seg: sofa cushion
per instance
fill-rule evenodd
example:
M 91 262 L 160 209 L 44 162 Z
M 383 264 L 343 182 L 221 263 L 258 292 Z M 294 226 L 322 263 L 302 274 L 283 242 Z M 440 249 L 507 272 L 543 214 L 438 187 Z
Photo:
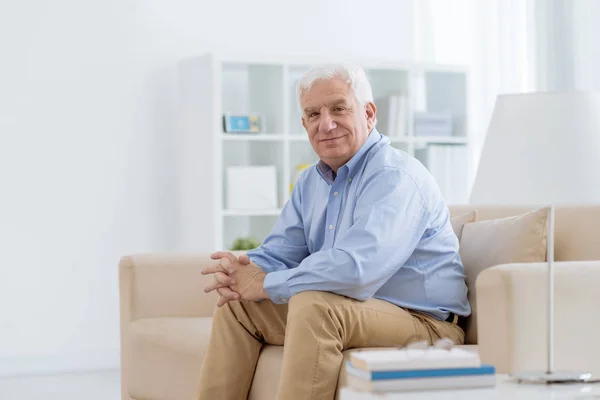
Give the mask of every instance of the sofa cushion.
M 546 260 L 546 245 L 548 208 L 541 208 L 521 215 L 475 222 L 465 224 L 462 234 L 460 253 L 464 265 L 469 293 L 468 297 L 472 310 L 472 316 L 467 319 L 465 327 L 465 344 L 471 344 L 477 343 L 477 325 L 476 280 L 479 273 L 485 269 L 496 265 L 520 262 L 540 262 Z
M 455 216 L 451 218 L 451 224 L 456 235 L 460 242 L 462 236 L 462 232 L 465 224 L 475 222 L 477 218 L 477 210 L 474 210 Z
M 263 347 L 256 369 L 252 386 L 248 400 L 275 400 L 278 388 L 278 383 L 281 375 L 281 371 L 283 354 L 283 346 L 277 346 L 267 345 Z M 338 383 L 338 389 L 346 384 L 346 376 L 345 369 L 341 367 Z M 344 350 L 344 363 L 348 358 L 350 353 L 360 349 Z
M 212 318 L 196 318 L 152 318 L 142 319 L 132 322 L 129 326 L 130 333 L 131 367 L 129 373 L 129 391 L 132 398 L 152 400 L 176 400 L 197 398 L 199 372 L 210 335 Z
M 129 327 L 131 346 L 131 371 L 129 371 L 130 393 L 131 399 L 161 400 L 197 399 L 198 389 L 197 385 L 200 369 L 211 332 L 212 318 L 155 318 L 143 319 L 132 322 Z M 255 372 L 249 400 L 275 400 L 282 363 L 283 346 L 265 345 L 262 350 Z M 346 373 L 342 367 L 338 383 L 338 388 L 346 384 Z M 360 349 L 343 351 L 345 362 L 348 358 L 349 354 Z M 476 352 L 477 346 L 459 346 Z
M 275 400 L 282 366 L 283 346 L 276 346 L 268 345 L 263 347 L 256 369 L 252 386 L 248 400 Z M 339 399 L 339 389 L 347 384 L 347 376 L 343 365 L 349 359 L 349 355 L 355 351 L 364 350 L 358 349 L 347 350 L 343 352 L 344 358 L 341 368 L 338 381 L 338 393 L 335 400 Z M 474 345 L 464 345 L 459 347 L 468 351 L 478 352 L 478 347 Z

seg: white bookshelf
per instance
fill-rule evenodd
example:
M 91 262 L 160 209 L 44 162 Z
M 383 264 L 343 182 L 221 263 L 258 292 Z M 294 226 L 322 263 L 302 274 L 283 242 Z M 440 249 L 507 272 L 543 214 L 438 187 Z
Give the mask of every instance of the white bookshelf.
M 226 56 L 207 54 L 179 62 L 180 114 L 178 136 L 178 178 L 180 213 L 180 241 L 182 250 L 208 252 L 228 248 L 236 237 L 253 236 L 260 241 L 270 232 L 283 206 L 289 198 L 294 169 L 297 164 L 314 163 L 318 160 L 302 127 L 295 97 L 295 84 L 304 71 L 315 64 L 340 61 L 323 58 L 295 59 L 291 58 Z M 349 60 L 364 66 L 372 85 L 376 106 L 378 98 L 400 91 L 407 96 L 406 136 L 390 137 L 392 145 L 433 165 L 432 154 L 440 154 L 428 149 L 438 146 L 459 146 L 465 149 L 470 149 L 467 103 L 467 69 L 455 66 L 415 64 Z M 238 210 L 226 209 L 226 167 L 240 165 L 275 165 L 277 169 L 277 207 L 260 210 Z M 414 136 L 412 116 L 413 111 L 451 112 L 453 117 L 453 136 Z M 244 133 L 224 133 L 222 119 L 225 112 L 262 114 L 266 122 L 264 132 L 258 134 Z M 468 182 L 470 170 L 458 173 Z M 443 163 L 438 162 L 435 166 L 438 170 Z

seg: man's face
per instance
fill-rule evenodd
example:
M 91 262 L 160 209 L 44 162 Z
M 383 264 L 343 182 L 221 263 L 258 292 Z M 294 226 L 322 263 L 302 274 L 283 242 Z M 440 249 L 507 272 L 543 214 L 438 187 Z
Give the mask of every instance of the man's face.
M 373 126 L 377 109 L 372 102 L 362 106 L 358 103 L 350 85 L 339 79 L 332 79 L 325 81 L 316 81 L 312 87 L 300 97 L 300 101 L 302 109 L 302 123 L 308 134 L 313 148 L 321 160 L 337 172 L 338 168 L 344 165 L 358 150 L 366 140 Z

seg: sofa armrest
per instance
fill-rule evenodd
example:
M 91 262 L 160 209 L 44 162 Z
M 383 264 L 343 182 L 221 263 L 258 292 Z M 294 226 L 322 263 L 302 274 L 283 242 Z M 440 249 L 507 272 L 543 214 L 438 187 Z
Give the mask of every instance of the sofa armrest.
M 217 298 L 217 292 L 204 293 L 204 287 L 214 279 L 211 275 L 202 275 L 200 271 L 204 266 L 215 263 L 208 254 L 198 255 L 176 254 L 142 254 L 126 256 L 120 260 L 119 267 L 120 301 L 122 320 L 131 321 L 142 318 L 163 317 L 210 317 L 213 313 Z
M 548 298 L 547 283 L 547 263 L 527 263 L 498 265 L 480 273 L 476 281 L 479 349 L 482 362 L 494 365 L 500 373 L 511 373 L 530 370 L 545 371 L 547 364 L 547 302 Z M 597 314 L 600 301 L 600 261 L 577 261 L 573 262 L 555 262 L 554 329 L 554 368 L 564 370 L 587 370 L 600 378 L 600 347 L 596 343 L 600 335 L 600 319 Z
M 121 391 L 123 400 L 130 400 L 129 385 L 129 375 L 131 367 L 131 346 L 129 332 L 131 322 L 143 318 L 170 317 L 212 317 L 217 298 L 217 292 L 204 293 L 204 287 L 214 279 L 211 275 L 202 275 L 200 271 L 204 266 L 215 263 L 208 254 L 201 255 L 143 254 L 126 256 L 121 259 L 119 265 L 120 315 L 121 355 Z M 242 252 L 234 252 L 237 256 Z

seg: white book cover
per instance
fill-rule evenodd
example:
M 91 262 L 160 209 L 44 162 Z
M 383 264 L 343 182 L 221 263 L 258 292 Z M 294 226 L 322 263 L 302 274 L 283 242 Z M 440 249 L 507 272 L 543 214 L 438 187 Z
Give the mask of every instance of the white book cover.
M 395 98 L 394 99 L 394 106 L 392 109 L 393 114 L 395 115 L 391 134 L 392 137 L 401 137 L 406 136 L 407 103 L 408 104 L 406 97 L 401 95 L 396 95 L 391 97 Z
M 406 96 L 399 94 L 394 94 L 376 99 L 375 102 L 377 109 L 377 129 L 383 134 L 389 137 L 399 137 L 406 136 L 407 110 L 408 102 Z
M 350 357 L 350 361 L 353 366 L 357 368 L 369 371 L 375 371 L 431 369 L 480 367 L 481 363 L 478 353 L 464 350 L 455 347 L 449 350 L 441 349 L 431 347 L 427 349 L 384 349 L 368 350 L 353 352 Z
M 486 374 L 488 375 L 468 376 L 462 376 L 435 378 L 401 379 L 395 380 L 369 381 L 350 375 L 347 377 L 347 388 L 359 391 L 380 393 L 385 392 L 401 392 L 410 391 L 433 390 L 456 389 L 477 388 L 494 387 L 496 384 L 496 374 Z M 440 398 L 444 397 L 440 392 Z

